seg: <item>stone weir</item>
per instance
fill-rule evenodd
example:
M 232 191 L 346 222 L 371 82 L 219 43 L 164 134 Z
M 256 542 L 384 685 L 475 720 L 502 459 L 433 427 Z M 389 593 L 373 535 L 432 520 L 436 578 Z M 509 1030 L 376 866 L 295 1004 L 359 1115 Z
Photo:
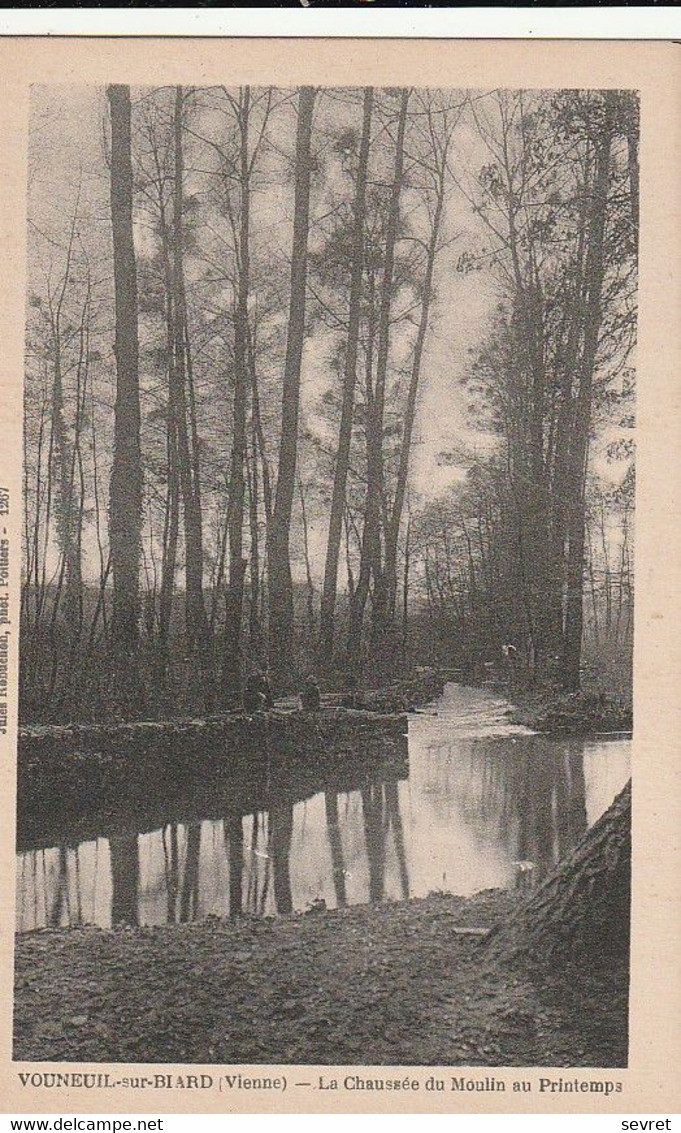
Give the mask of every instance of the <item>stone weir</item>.
M 170 723 L 142 722 L 114 725 L 31 728 L 20 732 L 18 762 L 18 844 L 20 849 L 110 834 L 122 830 L 154 829 L 166 821 L 184 821 L 268 809 L 271 799 L 301 800 L 321 790 L 347 791 L 372 782 L 407 777 L 407 715 L 365 712 L 341 708 L 323 708 L 316 712 L 274 710 L 249 716 L 239 714 Z
M 200 719 L 138 720 L 121 723 L 28 724 L 19 728 L 19 751 L 32 753 L 47 747 L 54 751 L 70 751 L 76 743 L 80 749 L 96 748 L 101 743 L 109 743 L 115 736 L 124 741 L 138 739 L 142 742 L 162 736 L 173 737 L 179 730 L 184 733 L 198 729 L 207 729 L 206 734 L 231 730 L 233 726 L 260 735 L 265 718 L 277 725 L 292 716 L 298 701 L 296 697 L 289 697 L 277 703 L 284 711 L 274 710 L 249 715 L 236 711 Z M 343 707 L 348 697 L 347 690 L 322 694 L 322 709 L 316 713 L 298 713 L 296 728 L 316 721 L 320 728 L 331 731 L 339 725 L 353 727 L 363 721 L 371 726 L 373 717 L 399 716 L 437 697 L 443 690 L 445 679 L 438 670 L 422 668 L 408 678 L 374 689 L 363 689 L 359 694 L 358 710 Z M 331 709 L 336 710 L 336 715 L 328 714 Z

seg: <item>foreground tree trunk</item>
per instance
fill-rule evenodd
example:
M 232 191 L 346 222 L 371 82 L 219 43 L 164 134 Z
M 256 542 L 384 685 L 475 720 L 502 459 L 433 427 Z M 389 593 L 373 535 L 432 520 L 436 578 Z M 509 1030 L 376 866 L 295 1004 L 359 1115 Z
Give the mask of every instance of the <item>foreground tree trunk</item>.
M 107 90 L 111 112 L 111 205 L 114 261 L 116 390 L 113 462 L 110 495 L 110 536 L 113 582 L 113 614 L 112 639 L 115 652 L 128 655 L 136 651 L 139 639 L 139 576 L 141 553 L 142 477 L 140 443 L 138 308 L 136 266 L 133 239 L 132 206 L 131 117 L 129 86 L 111 85 Z
M 542 962 L 604 958 L 611 961 L 628 956 L 630 937 L 631 836 L 631 782 L 629 782 L 608 810 L 586 834 L 570 855 L 527 902 L 504 923 L 489 934 L 482 946 L 495 955 L 515 956 L 526 955 Z
M 297 127 L 295 195 L 289 318 L 282 401 L 282 418 L 277 485 L 273 514 L 268 532 L 268 559 L 270 662 L 277 674 L 290 673 L 293 642 L 293 591 L 289 547 L 292 507 L 296 474 L 301 368 L 304 338 L 311 162 L 311 132 L 315 92 L 313 88 L 305 87 L 300 89 Z

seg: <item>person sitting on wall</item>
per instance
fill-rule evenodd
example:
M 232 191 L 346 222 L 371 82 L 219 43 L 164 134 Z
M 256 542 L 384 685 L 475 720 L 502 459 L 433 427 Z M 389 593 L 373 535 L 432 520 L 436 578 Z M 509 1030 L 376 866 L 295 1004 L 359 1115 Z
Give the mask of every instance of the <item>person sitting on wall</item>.
M 260 673 L 260 678 L 259 691 L 263 694 L 265 701 L 265 706 L 268 708 L 274 708 L 274 699 L 270 680 L 269 669 L 266 667 L 264 671 Z
M 321 695 L 317 680 L 314 676 L 310 675 L 307 678 L 301 694 L 301 705 L 304 710 L 318 710 L 321 705 Z
M 356 673 L 350 673 L 347 679 L 347 690 L 341 702 L 343 707 L 355 709 L 361 709 L 363 706 L 362 697 L 358 686 L 359 682 Z
M 259 694 L 262 698 L 262 703 L 261 707 L 270 708 L 274 707 L 274 700 L 269 675 L 269 670 L 254 669 L 246 681 L 245 692 Z
M 243 702 L 245 711 L 250 714 L 270 706 L 267 700 L 267 696 L 263 686 L 265 685 L 269 693 L 269 698 L 271 702 L 271 692 L 269 684 L 265 679 L 259 670 L 254 670 L 249 676 L 244 687 Z

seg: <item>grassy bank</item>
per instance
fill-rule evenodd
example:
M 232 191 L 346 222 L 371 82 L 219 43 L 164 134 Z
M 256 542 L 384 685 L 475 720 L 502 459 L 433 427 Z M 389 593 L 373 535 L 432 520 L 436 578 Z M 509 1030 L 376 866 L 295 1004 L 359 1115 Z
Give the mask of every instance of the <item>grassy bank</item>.
M 509 718 L 512 722 L 522 724 L 542 733 L 584 736 L 604 733 L 632 731 L 633 715 L 631 701 L 602 692 L 587 690 L 569 693 L 546 689 L 531 692 L 513 689 L 505 691 L 515 706 Z
M 214 920 L 162 928 L 44 930 L 17 938 L 14 1059 L 24 1060 L 227 1063 L 394 1064 L 616 1066 L 626 1062 L 627 973 L 596 963 L 587 971 L 564 966 L 550 973 L 530 966 L 502 966 L 481 956 L 479 936 L 456 930 L 492 926 L 510 910 L 514 895 L 489 891 L 468 899 L 435 894 L 425 899 L 263 919 Z

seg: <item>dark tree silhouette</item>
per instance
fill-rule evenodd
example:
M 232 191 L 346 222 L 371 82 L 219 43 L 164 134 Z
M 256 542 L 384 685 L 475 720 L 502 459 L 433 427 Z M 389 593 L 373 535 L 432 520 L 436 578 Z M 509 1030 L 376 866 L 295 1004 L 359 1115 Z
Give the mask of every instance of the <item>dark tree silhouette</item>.
M 112 635 L 114 649 L 121 653 L 135 653 L 139 638 L 139 579 L 141 551 L 142 470 L 140 444 L 138 305 L 136 265 L 133 239 L 132 202 L 131 123 L 130 91 L 128 86 L 113 85 L 108 88 L 111 119 L 111 205 L 114 261 L 116 390 L 113 463 L 110 494 L 110 535 L 113 583 L 113 612 Z
M 351 448 L 360 324 L 363 267 L 364 263 L 364 236 L 366 193 L 373 101 L 373 88 L 365 88 L 363 102 L 363 122 L 356 182 L 353 219 L 352 258 L 349 299 L 348 331 L 346 343 L 338 447 L 335 465 L 322 597 L 319 651 L 322 663 L 329 663 L 333 654 L 334 621 L 343 516 L 346 504 L 348 474 Z
M 314 88 L 302 87 L 299 96 L 297 134 L 294 215 L 288 331 L 282 395 L 282 418 L 277 485 L 273 512 L 268 532 L 268 571 L 270 614 L 270 661 L 277 672 L 285 673 L 290 666 L 293 639 L 293 591 L 289 548 L 292 508 L 296 477 L 301 369 L 304 336 L 310 191 L 312 118 L 315 96 Z

